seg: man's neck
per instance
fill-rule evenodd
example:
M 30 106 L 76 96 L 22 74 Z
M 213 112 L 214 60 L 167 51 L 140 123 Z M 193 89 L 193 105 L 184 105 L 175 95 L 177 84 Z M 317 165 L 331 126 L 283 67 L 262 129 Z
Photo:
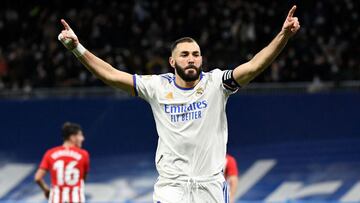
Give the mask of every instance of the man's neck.
M 175 81 L 176 85 L 182 88 L 192 88 L 196 86 L 199 82 L 200 80 L 200 76 L 197 80 L 189 82 L 188 82 L 184 80 L 178 75 L 176 73 L 175 77 Z
M 75 147 L 75 144 L 65 141 L 63 144 L 63 146 L 67 148 L 71 147 Z

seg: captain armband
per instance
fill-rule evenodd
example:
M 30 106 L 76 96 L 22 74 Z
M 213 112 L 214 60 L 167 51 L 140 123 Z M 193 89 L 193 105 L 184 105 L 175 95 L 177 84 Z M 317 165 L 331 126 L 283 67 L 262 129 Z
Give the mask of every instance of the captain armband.
M 239 89 L 240 87 L 240 86 L 236 81 L 233 76 L 233 70 L 228 70 L 224 71 L 222 78 L 222 82 L 224 87 L 228 90 L 229 90 L 233 92 Z

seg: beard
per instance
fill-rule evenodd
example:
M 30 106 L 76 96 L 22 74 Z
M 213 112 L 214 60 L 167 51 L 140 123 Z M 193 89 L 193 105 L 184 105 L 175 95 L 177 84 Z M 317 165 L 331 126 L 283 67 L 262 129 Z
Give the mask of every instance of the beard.
M 184 68 L 180 66 L 176 63 L 175 64 L 175 68 L 176 72 L 184 81 L 188 82 L 192 82 L 198 79 L 202 70 L 202 66 L 197 67 L 194 65 L 189 65 Z M 186 71 L 189 69 L 191 69 L 190 71 Z

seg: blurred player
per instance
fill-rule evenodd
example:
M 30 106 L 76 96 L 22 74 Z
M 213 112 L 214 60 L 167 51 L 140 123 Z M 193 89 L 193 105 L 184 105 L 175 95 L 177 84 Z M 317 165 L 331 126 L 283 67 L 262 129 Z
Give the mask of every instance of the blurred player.
M 238 184 L 238 169 L 236 161 L 234 157 L 228 154 L 226 156 L 226 161 L 224 173 L 225 178 L 229 185 L 230 199 L 230 203 L 234 203 L 235 201 L 235 195 L 237 190 Z
M 237 91 L 239 87 L 247 84 L 271 64 L 285 46 L 289 38 L 295 34 L 300 27 L 298 19 L 293 17 L 296 7 L 295 5 L 289 12 L 281 30 L 268 46 L 263 49 L 252 59 L 248 62 L 240 65 L 233 70 L 222 71 L 218 69 L 208 72 L 202 72 L 202 58 L 200 48 L 194 39 L 187 37 L 177 40 L 171 48 L 170 65 L 175 69 L 175 74 L 170 73 L 159 75 L 151 75 L 147 76 L 133 75 L 116 69 L 93 54 L 82 46 L 74 32 L 65 21 L 61 20 L 64 30 L 59 34 L 58 38 L 68 50 L 72 51 L 81 63 L 91 72 L 107 84 L 134 94 L 144 99 L 150 104 L 154 117 L 159 138 L 155 160 L 159 178 L 155 185 L 153 198 L 154 202 L 171 203 L 179 202 L 184 203 L 195 203 L 209 202 L 221 203 L 229 201 L 227 185 L 222 172 L 225 162 L 227 138 L 228 134 L 225 110 L 228 97 Z
M 63 145 L 49 149 L 45 154 L 35 175 L 35 182 L 40 186 L 49 202 L 50 203 L 72 203 L 85 202 L 84 185 L 84 181 L 89 170 L 89 156 L 87 151 L 81 148 L 84 137 L 81 128 L 78 124 L 66 122 L 62 127 Z M 49 172 L 51 177 L 51 190 L 47 185 L 43 179 L 47 172 Z

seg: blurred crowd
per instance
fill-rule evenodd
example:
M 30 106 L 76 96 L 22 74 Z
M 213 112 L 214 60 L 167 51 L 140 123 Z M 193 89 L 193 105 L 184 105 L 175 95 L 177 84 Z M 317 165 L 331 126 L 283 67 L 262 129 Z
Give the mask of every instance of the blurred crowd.
M 265 82 L 329 81 L 360 80 L 360 54 L 359 43 L 360 33 L 359 18 L 360 2 L 356 0 L 282 1 L 226 0 L 171 1 L 165 0 L 136 0 L 114 1 L 90 0 L 77 1 L 59 0 L 48 1 L 44 0 L 31 1 L 5 0 L 0 9 L 0 89 L 15 90 L 19 89 L 30 90 L 37 87 L 99 86 L 103 84 L 88 72 L 56 39 L 62 28 L 60 18 L 66 19 L 77 35 L 84 46 L 118 69 L 139 74 L 151 74 L 172 71 L 168 64 L 171 43 L 178 38 L 189 35 L 199 41 L 204 59 L 204 70 L 210 70 L 216 68 L 226 69 L 233 68 L 250 59 L 267 44 L 280 30 L 288 11 L 294 3 L 299 6 L 295 14 L 300 19 L 301 29 L 294 38 L 289 41 L 288 45 L 276 61 L 255 81 Z

